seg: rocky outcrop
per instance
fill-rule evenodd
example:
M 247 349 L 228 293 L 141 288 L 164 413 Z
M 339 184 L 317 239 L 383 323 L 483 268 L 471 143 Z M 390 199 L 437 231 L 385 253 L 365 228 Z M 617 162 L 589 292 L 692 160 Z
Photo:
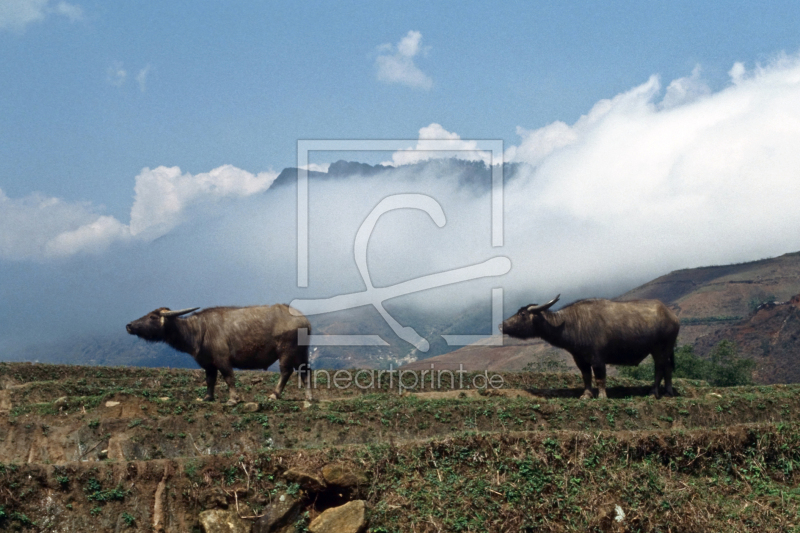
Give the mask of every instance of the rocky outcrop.
M 241 520 L 235 512 L 215 509 L 201 512 L 199 516 L 199 520 L 201 528 L 204 533 L 250 533 L 251 529 L 250 524 Z
M 312 533 L 361 533 L 365 530 L 367 525 L 366 514 L 366 503 L 362 500 L 355 500 L 341 506 L 328 509 L 311 522 L 308 529 Z
M 294 530 L 294 524 L 303 506 L 303 501 L 288 494 L 283 494 L 272 503 L 267 506 L 262 516 L 253 524 L 253 533 L 288 533 Z
M 331 463 L 323 467 L 322 472 L 325 483 L 332 489 L 339 492 L 344 496 L 355 495 L 362 495 L 368 485 L 368 477 L 364 471 L 354 466 L 344 463 Z
M 325 487 L 325 482 L 314 474 L 298 469 L 290 469 L 285 472 L 284 476 L 289 482 L 298 484 L 304 491 L 312 493 L 322 491 Z

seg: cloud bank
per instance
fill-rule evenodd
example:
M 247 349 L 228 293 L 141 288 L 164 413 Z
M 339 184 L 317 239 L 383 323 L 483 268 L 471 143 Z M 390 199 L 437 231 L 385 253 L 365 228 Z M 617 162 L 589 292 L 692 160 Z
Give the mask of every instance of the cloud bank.
M 389 84 L 399 84 L 421 89 L 428 90 L 433 86 L 432 79 L 424 73 L 415 65 L 414 58 L 427 53 L 427 48 L 421 46 L 422 36 L 421 32 L 410 30 L 395 46 L 387 43 L 378 47 L 379 56 L 376 58 L 377 80 Z
M 600 101 L 572 126 L 557 122 L 536 130 L 518 130 L 523 142 L 507 151 L 508 160 L 529 163 L 534 169 L 526 182 L 510 186 L 507 220 L 524 220 L 531 229 L 530 242 L 560 252 L 552 257 L 567 265 L 561 284 L 591 281 L 592 276 L 615 277 L 627 271 L 658 275 L 671 269 L 758 259 L 800 249 L 800 211 L 795 207 L 800 199 L 800 150 L 800 65 L 799 58 L 782 56 L 769 65 L 747 71 L 739 62 L 730 70 L 732 85 L 712 95 L 696 69 L 691 76 L 671 82 L 663 94 L 658 76 L 612 99 Z
M 110 309 L 105 319 L 113 327 L 158 306 L 241 305 L 331 296 L 365 290 L 352 253 L 356 231 L 375 206 L 389 194 L 424 193 L 439 201 L 448 221 L 441 229 L 421 210 L 398 210 L 383 214 L 370 238 L 367 257 L 372 283 L 378 288 L 485 261 L 497 255 L 509 257 L 513 267 L 506 276 L 444 287 L 389 302 L 431 310 L 462 311 L 471 305 L 488 307 L 491 287 L 504 286 L 506 308 L 561 295 L 564 301 L 587 296 L 612 296 L 675 269 L 752 260 L 800 250 L 800 74 L 800 59 L 782 56 L 768 65 L 749 68 L 739 62 L 730 69 L 730 85 L 715 93 L 703 82 L 701 69 L 664 84 L 655 75 L 637 87 L 597 103 L 574 123 L 556 122 L 537 129 L 518 128 L 520 142 L 506 150 L 506 159 L 522 166 L 504 185 L 504 247 L 491 247 L 491 205 L 486 188 L 460 178 L 459 172 L 481 166 L 481 162 L 442 160 L 403 151 L 393 155 L 392 166 L 372 172 L 314 178 L 309 183 L 309 288 L 297 288 L 296 193 L 291 181 L 274 187 L 275 172 L 254 174 L 228 165 L 195 175 L 174 167 L 145 168 L 136 176 L 130 218 L 126 224 L 104 214 L 101 207 L 33 194 L 16 200 L 0 192 L 0 261 L 4 262 L 0 290 L 6 299 L 5 316 L 0 308 L 0 338 L 25 330 L 26 320 L 73 321 L 72 328 L 86 327 L 76 306 Z M 437 123 L 421 129 L 418 146 L 435 137 L 452 140 L 454 149 L 472 146 Z

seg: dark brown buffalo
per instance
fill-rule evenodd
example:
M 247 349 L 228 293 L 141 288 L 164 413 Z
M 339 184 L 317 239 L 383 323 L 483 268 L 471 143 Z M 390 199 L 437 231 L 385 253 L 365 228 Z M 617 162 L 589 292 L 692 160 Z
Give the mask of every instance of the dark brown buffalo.
M 298 344 L 298 329 L 305 328 L 310 335 L 310 323 L 304 315 L 284 304 L 269 306 L 243 307 L 220 307 L 208 308 L 184 318 L 179 318 L 200 308 L 172 311 L 167 308 L 159 308 L 126 325 L 127 332 L 151 342 L 165 342 L 177 350 L 190 354 L 205 371 L 207 387 L 206 401 L 213 401 L 218 370 L 231 390 L 228 405 L 234 405 L 240 401 L 233 376 L 233 368 L 246 369 L 265 369 L 279 360 L 281 379 L 270 399 L 278 399 L 294 369 L 298 369 L 305 383 L 307 400 L 311 400 L 310 381 L 310 369 L 308 365 L 308 346 Z
M 585 390 L 581 398 L 592 398 L 591 379 L 593 370 L 601 398 L 606 398 L 605 381 L 607 364 L 636 366 L 648 355 L 652 353 L 655 369 L 655 383 L 652 393 L 659 398 L 659 386 L 663 377 L 667 396 L 674 396 L 671 379 L 674 368 L 674 349 L 679 329 L 679 319 L 660 300 L 641 300 L 618 302 L 602 299 L 590 299 L 578 301 L 554 312 L 547 311 L 559 300 L 560 295 L 546 304 L 524 306 L 512 317 L 500 324 L 501 332 L 517 338 L 541 338 L 549 343 L 570 353 L 583 376 Z

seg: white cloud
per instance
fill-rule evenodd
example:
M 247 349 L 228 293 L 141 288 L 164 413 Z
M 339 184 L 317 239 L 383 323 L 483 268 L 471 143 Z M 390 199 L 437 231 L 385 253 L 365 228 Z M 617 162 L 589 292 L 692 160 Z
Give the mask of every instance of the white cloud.
M 387 83 L 397 83 L 408 86 L 427 90 L 431 88 L 433 83 L 431 78 L 421 71 L 414 62 L 414 58 L 421 54 L 427 54 L 427 48 L 421 46 L 422 36 L 420 32 L 411 30 L 407 33 L 395 47 L 387 43 L 378 47 L 379 56 L 376 58 L 377 80 Z
M 728 73 L 733 83 L 737 84 L 742 81 L 746 73 L 746 69 L 743 63 L 739 62 L 735 62 L 733 66 Z
M 30 24 L 41 21 L 51 14 L 63 16 L 72 21 L 82 20 L 83 14 L 82 9 L 78 6 L 62 1 L 54 4 L 51 0 L 3 0 L 0 4 L 0 30 L 6 29 L 21 32 Z
M 69 203 L 56 198 L 46 197 L 36 193 L 20 199 L 11 199 L 0 190 L 0 258 L 17 260 L 69 255 L 78 251 L 99 251 L 116 239 L 125 238 L 124 226 L 112 218 L 98 215 L 91 205 L 86 203 Z
M 472 140 L 468 141 L 461 140 L 460 136 L 456 133 L 448 131 L 437 123 L 433 123 L 419 130 L 419 138 L 415 147 L 410 147 L 406 150 L 398 151 L 392 154 L 392 160 L 382 163 L 386 165 L 398 166 L 415 163 L 431 159 L 437 159 L 454 158 L 475 161 L 481 160 L 489 164 L 491 160 L 491 153 L 477 150 L 477 141 Z
M 127 77 L 127 71 L 123 67 L 123 63 L 119 61 L 115 61 L 107 68 L 107 79 L 108 83 L 116 87 L 120 87 L 124 84 Z
M 60 199 L 33 194 L 21 199 L 11 199 L 0 190 L 0 259 L 20 260 L 65 257 L 80 253 L 100 253 L 116 242 L 125 242 L 134 239 L 149 241 L 167 233 L 191 216 L 190 208 L 211 204 L 221 198 L 241 198 L 262 192 L 268 188 L 277 176 L 275 172 L 263 172 L 255 175 L 230 165 L 224 165 L 209 172 L 193 175 L 181 172 L 179 167 L 159 167 L 152 170 L 146 168 L 136 177 L 134 201 L 129 226 L 113 217 L 99 214 L 98 209 L 87 203 L 69 203 Z
M 191 206 L 223 198 L 245 197 L 267 190 L 278 175 L 274 172 L 263 172 L 256 175 L 230 165 L 224 165 L 209 172 L 192 175 L 188 173 L 181 173 L 180 167 L 167 167 L 161 166 L 154 169 L 144 168 L 136 178 L 134 203 L 131 210 L 130 230 L 132 235 L 147 238 L 155 238 L 168 232 L 184 220 L 187 215 L 187 209 Z
M 701 68 L 698 64 L 693 70 L 690 76 L 677 79 L 672 81 L 667 88 L 665 96 L 659 105 L 663 109 L 665 109 L 688 103 L 711 93 L 711 90 L 705 82 L 700 77 Z
M 64 257 L 72 255 L 78 252 L 85 252 L 96 253 L 106 250 L 114 241 L 128 241 L 131 237 L 129 228 L 111 216 L 99 216 L 96 220 L 72 230 L 62 232 L 47 242 L 44 247 L 44 255 L 48 257 Z
M 588 282 L 601 271 L 604 278 L 636 272 L 656 275 L 670 269 L 757 259 L 800 249 L 800 211 L 796 207 L 800 201 L 800 150 L 800 58 L 783 58 L 744 77 L 744 67 L 734 66 L 730 74 L 735 84 L 711 95 L 696 73 L 671 83 L 662 102 L 656 102 L 661 90 L 656 76 L 640 86 L 601 103 L 571 126 L 556 122 L 535 131 L 521 130 L 522 142 L 506 154 L 514 161 L 531 163 L 534 167 L 529 179 L 508 186 L 506 216 L 512 241 L 519 225 L 537 230 L 524 233 L 530 248 L 550 249 L 561 265 L 570 265 L 560 276 L 571 283 Z
M 54 12 L 61 15 L 67 17 L 71 21 L 75 21 L 83 19 L 83 14 L 82 10 L 80 6 L 69 4 L 61 0 L 54 8 Z
M 146 86 L 147 77 L 149 73 L 150 69 L 150 65 L 147 65 L 139 71 L 135 79 L 139 86 L 141 92 L 145 92 Z

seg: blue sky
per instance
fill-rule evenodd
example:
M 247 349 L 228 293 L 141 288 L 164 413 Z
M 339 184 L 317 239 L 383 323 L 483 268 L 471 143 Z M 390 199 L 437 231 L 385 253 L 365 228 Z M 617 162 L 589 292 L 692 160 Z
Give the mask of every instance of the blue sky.
M 592 7 L 582 2 L 489 4 L 481 2 L 400 3 L 378 2 L 339 3 L 241 2 L 234 8 L 223 2 L 162 2 L 140 3 L 70 2 L 79 12 L 75 20 L 55 12 L 56 2 L 11 0 L 3 3 L 43 4 L 44 18 L 26 24 L 7 22 L 0 32 L 0 117 L 0 188 L 13 198 L 35 191 L 72 201 L 91 201 L 105 205 L 110 213 L 122 218 L 130 206 L 131 180 L 143 167 L 174 166 L 195 173 L 230 164 L 254 172 L 283 169 L 293 163 L 297 138 L 416 138 L 419 128 L 435 122 L 465 138 L 498 138 L 517 145 L 516 127 L 538 128 L 558 119 L 571 124 L 601 98 L 611 97 L 658 74 L 666 81 L 686 75 L 699 63 L 713 88 L 727 82 L 727 72 L 737 60 L 751 66 L 782 51 L 793 54 L 799 47 L 800 12 L 793 3 L 666 2 L 662 3 L 622 2 Z M 421 33 L 424 50 L 413 61 L 433 82 L 428 90 L 378 81 L 375 66 L 378 46 L 397 43 L 411 30 Z M 108 73 L 119 66 L 128 74 L 118 87 L 111 83 Z M 144 91 L 135 79 L 144 70 Z
M 256 202 L 280 170 L 295 163 L 297 139 L 410 139 L 410 146 L 419 136 L 504 140 L 507 160 L 530 164 L 533 172 L 507 204 L 506 218 L 512 244 L 516 227 L 560 228 L 544 242 L 568 261 L 540 275 L 554 283 L 571 286 L 576 297 L 602 267 L 602 279 L 623 279 L 607 291 L 677 268 L 758 258 L 800 249 L 800 243 L 790 232 L 794 218 L 763 218 L 764 208 L 798 200 L 794 152 L 798 138 L 800 15 L 795 3 L 668 2 L 552 3 L 424 2 L 237 2 L 163 2 L 115 3 L 74 0 L 0 0 L 0 294 L 6 301 L 0 339 L 20 336 L 21 317 L 47 316 L 58 323 L 77 304 L 128 302 L 107 324 L 132 318 L 160 305 L 208 305 L 191 299 L 191 291 L 220 275 L 265 276 L 247 263 L 258 254 L 219 227 L 236 234 L 248 222 L 229 214 L 267 209 Z M 174 255 L 210 262 L 206 270 L 183 274 L 184 293 L 174 287 L 145 290 L 153 279 L 142 273 L 143 264 L 162 264 Z M 521 228 L 517 246 L 508 250 L 518 276 L 540 256 L 524 253 Z M 292 237 L 293 228 L 280 226 L 250 237 L 271 242 Z M 353 180 L 325 191 L 343 202 L 361 185 Z M 226 258 L 191 248 L 190 242 L 224 243 Z M 689 221 L 673 233 L 654 223 L 652 214 Z M 514 218 L 535 195 L 541 219 Z M 750 179 L 757 174 L 782 195 L 761 195 Z M 295 292 L 264 289 L 251 299 L 292 298 Z M 597 245 L 593 268 L 579 266 L 578 253 Z M 632 241 L 651 254 L 628 258 L 619 248 Z M 292 283 L 293 264 L 283 276 L 259 279 L 260 284 Z M 295 215 L 289 198 L 268 205 L 290 218 Z M 360 154 L 352 157 L 373 163 L 392 159 L 392 154 Z M 223 286 L 241 299 L 247 294 L 245 281 Z M 211 303 L 255 303 L 225 301 L 214 291 L 204 295 Z M 481 250 L 461 261 L 482 261 L 491 250 Z M 758 212 L 762 221 L 748 230 L 744 220 Z M 35 302 L 48 294 L 49 312 Z M 618 242 L 603 242 L 603 236 L 619 235 Z M 181 253 L 166 253 L 167 242 Z M 159 300 L 170 293 L 174 303 Z

